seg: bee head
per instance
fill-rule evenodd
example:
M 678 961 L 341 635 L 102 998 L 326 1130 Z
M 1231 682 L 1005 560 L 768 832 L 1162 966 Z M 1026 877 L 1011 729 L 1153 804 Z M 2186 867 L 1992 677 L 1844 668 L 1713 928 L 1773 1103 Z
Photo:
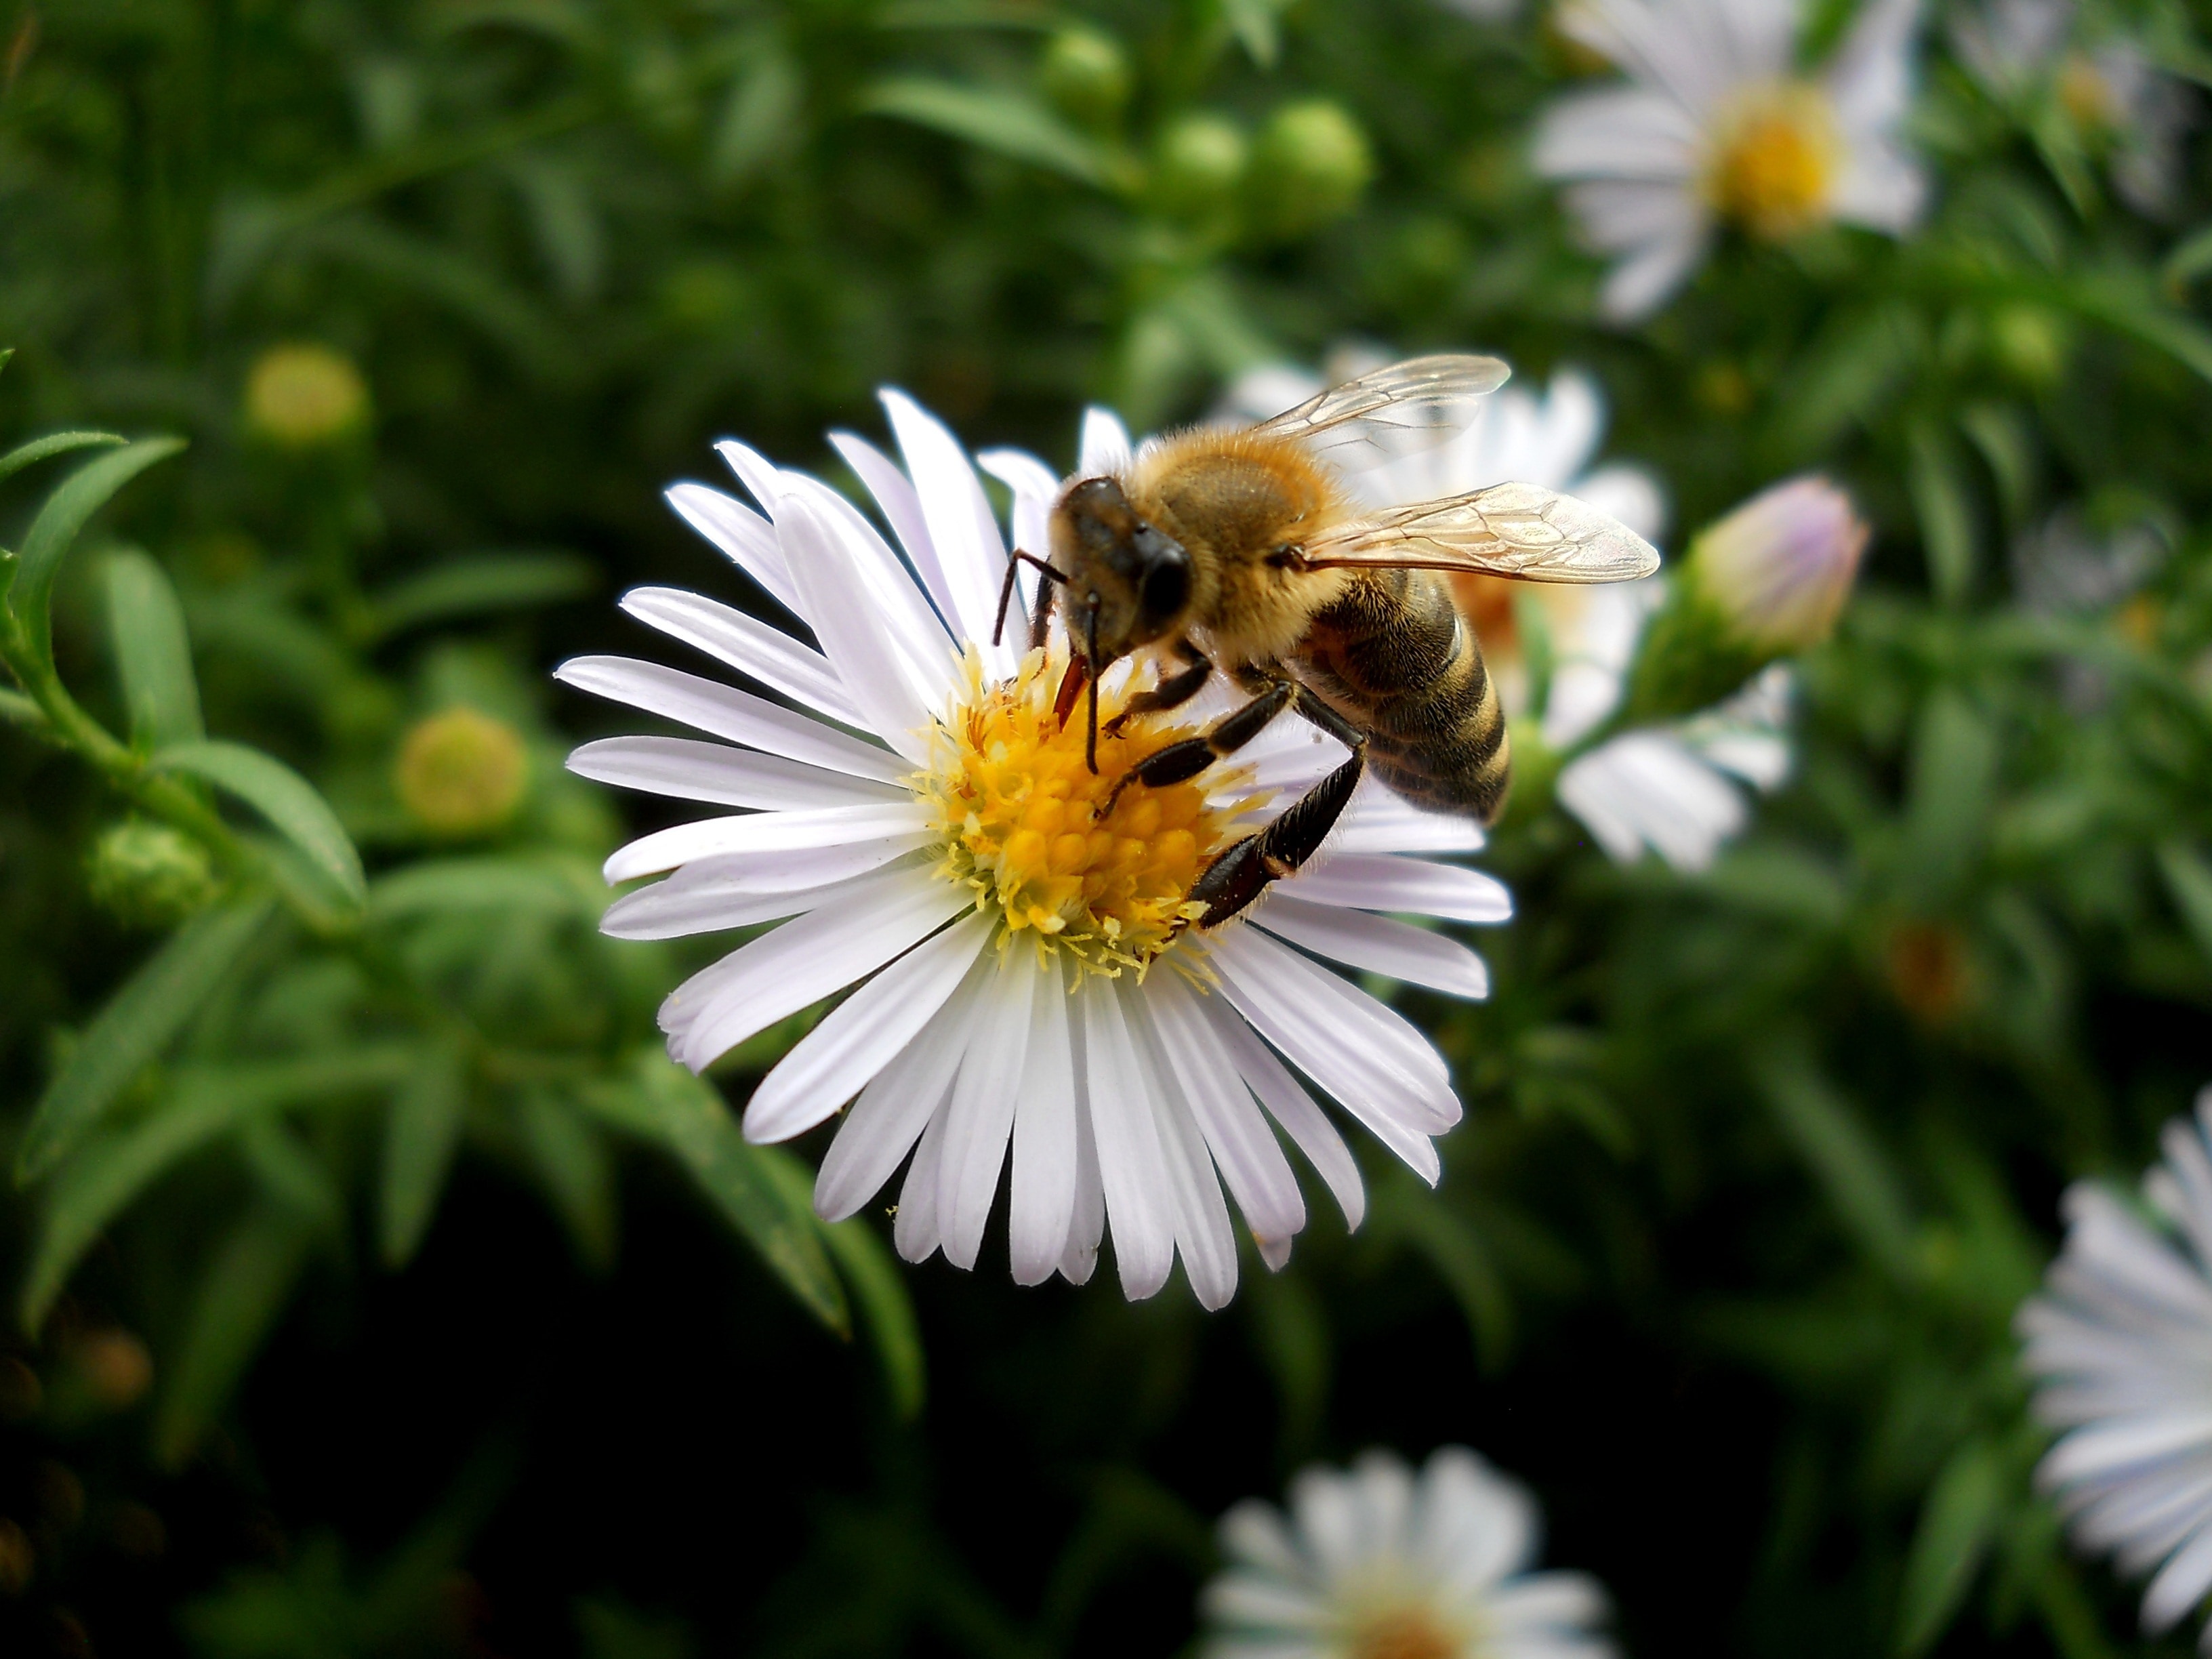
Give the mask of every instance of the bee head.
M 1053 563 L 1067 575 L 1061 590 L 1072 634 L 1081 639 L 1094 623 L 1098 669 L 1136 648 L 1174 633 L 1183 618 L 1191 588 L 1190 557 L 1183 546 L 1139 516 L 1118 483 L 1109 477 L 1083 479 L 1065 490 L 1050 522 Z

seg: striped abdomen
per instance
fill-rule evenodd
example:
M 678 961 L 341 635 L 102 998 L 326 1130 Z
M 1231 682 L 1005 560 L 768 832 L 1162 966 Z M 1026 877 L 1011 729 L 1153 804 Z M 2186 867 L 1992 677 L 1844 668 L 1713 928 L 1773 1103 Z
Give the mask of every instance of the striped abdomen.
M 1358 572 L 1340 598 L 1316 617 L 1297 654 L 1301 678 L 1370 738 L 1366 758 L 1387 784 L 1415 802 L 1492 822 L 1503 805 L 1508 780 L 1509 752 L 1504 714 L 1472 629 L 1462 622 L 1443 578 L 1429 571 L 1394 568 Z

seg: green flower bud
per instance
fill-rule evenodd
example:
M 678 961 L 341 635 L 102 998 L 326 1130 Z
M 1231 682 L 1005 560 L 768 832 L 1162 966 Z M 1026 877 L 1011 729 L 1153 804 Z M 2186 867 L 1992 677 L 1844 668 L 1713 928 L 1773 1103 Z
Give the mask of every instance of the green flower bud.
M 1226 118 L 1207 112 L 1183 117 L 1170 125 L 1158 137 L 1152 176 L 1152 191 L 1157 205 L 1172 217 L 1196 220 L 1228 212 L 1249 161 L 1249 145 L 1243 131 Z
M 1255 227 L 1270 234 L 1290 237 L 1316 228 L 1352 210 L 1376 171 L 1371 148 L 1363 130 L 1340 105 L 1322 99 L 1282 105 L 1272 114 L 1255 147 L 1248 191 Z
M 501 828 L 512 817 L 521 800 L 526 781 L 527 757 L 520 734 L 505 722 L 471 708 L 453 707 L 418 721 L 404 738 L 392 774 L 395 790 L 410 816 L 431 835 L 456 838 L 483 835 Z
M 1079 26 L 1061 30 L 1052 38 L 1039 69 L 1042 88 L 1053 105 L 1073 120 L 1090 128 L 1109 128 L 1121 116 L 1131 92 L 1132 77 L 1127 55 L 1115 39 L 1095 29 Z
M 370 411 L 369 391 L 358 369 L 349 359 L 329 348 L 314 343 L 275 346 L 263 354 L 249 373 L 244 399 L 244 417 L 250 432 L 277 447 L 299 453 L 325 447 L 358 432 L 367 425 Z
M 2017 382 L 2035 388 L 2050 387 L 2063 376 L 2072 345 L 2071 332 L 2067 319 L 2051 308 L 2030 303 L 2014 303 L 1999 307 L 1988 319 L 1990 350 L 1998 365 Z
M 110 826 L 96 838 L 88 855 L 87 882 L 94 902 L 129 926 L 150 928 L 170 927 L 206 906 L 216 897 L 223 885 L 205 848 L 200 842 L 167 825 L 143 820 L 130 820 Z

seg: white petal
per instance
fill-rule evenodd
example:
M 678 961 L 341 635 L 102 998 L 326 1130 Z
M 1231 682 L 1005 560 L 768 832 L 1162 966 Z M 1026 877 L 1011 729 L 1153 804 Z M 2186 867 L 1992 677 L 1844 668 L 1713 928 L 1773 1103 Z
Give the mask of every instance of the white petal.
M 832 432 L 830 441 L 871 493 L 947 627 L 957 626 L 957 612 L 940 562 L 931 539 L 915 485 L 890 459 L 863 439 L 851 433 Z
M 2212 1589 L 2212 1522 L 2209 1522 L 2169 1559 L 2147 1588 L 2141 1615 L 2147 1633 L 2159 1634 L 2178 1621 Z
M 783 489 L 778 468 L 756 450 L 735 440 L 720 440 L 714 447 L 763 510 L 772 512 Z
M 1625 733 L 1571 761 L 1557 779 L 1556 796 L 1617 861 L 1632 862 L 1648 844 L 1676 869 L 1694 872 L 1708 867 L 1722 845 L 1744 828 L 1749 814 L 1741 793 L 1673 732 L 1641 729 Z
M 630 705 L 735 742 L 836 771 L 889 783 L 902 783 L 913 769 L 898 756 L 740 690 L 658 665 L 616 657 L 586 657 L 569 659 L 555 671 L 555 678 L 579 690 Z
M 874 612 L 873 620 L 897 654 L 899 674 L 920 689 L 920 702 L 933 712 L 940 707 L 957 681 L 955 641 L 914 576 L 874 526 L 848 498 L 809 475 L 790 470 L 778 475 L 784 491 L 777 511 L 793 498 L 805 501 L 834 538 L 844 573 L 857 580 L 837 596 L 846 608 L 862 602 Z M 793 574 L 804 593 L 810 592 L 803 580 L 793 552 Z M 835 662 L 838 655 L 824 640 L 824 649 Z
M 928 809 L 915 800 L 793 811 L 750 813 L 701 820 L 653 833 L 625 845 L 608 858 L 602 870 L 610 884 L 667 870 L 702 857 L 777 852 L 857 842 L 905 842 L 919 847 L 933 834 Z
M 602 917 L 599 931 L 611 937 L 629 939 L 661 939 L 751 926 L 805 912 L 845 896 L 852 881 L 868 874 L 901 854 L 896 845 L 887 853 L 878 853 L 873 843 L 857 849 L 865 855 L 846 866 L 823 866 L 810 858 L 805 872 L 823 878 L 813 881 L 788 879 L 687 882 L 680 876 L 657 883 L 614 901 Z M 683 876 L 704 868 L 727 867 L 710 862 L 688 866 Z M 751 866 L 757 860 L 730 860 Z
M 1473 853 L 1482 849 L 1486 839 L 1483 827 L 1472 817 L 1425 811 L 1413 805 L 1375 781 L 1370 774 L 1356 791 L 1346 812 L 1326 842 L 1331 855 L 1346 853 Z
M 1072 997 L 1065 1006 L 1075 1103 L 1076 1189 L 1066 1245 L 1058 1264 L 1059 1273 L 1072 1285 L 1086 1285 L 1094 1273 L 1105 1223 L 1105 1204 L 1089 1097 L 1090 1069 L 1084 1024 L 1078 1001 Z
M 1025 1285 L 1041 1283 L 1052 1273 L 1066 1253 L 1075 1216 L 1079 1176 L 1074 1060 L 1070 1043 L 1070 1000 L 1061 971 L 1054 968 L 1038 988 L 1023 1078 L 1018 1093 L 1012 1139 L 1012 1173 L 1010 1186 L 1009 1249 L 1014 1281 Z
M 881 394 L 913 482 L 953 600 L 957 632 L 983 652 L 988 672 L 994 678 L 1011 674 L 1018 655 L 1011 643 L 994 647 L 988 643 L 1007 555 L 988 499 L 964 452 L 947 428 L 902 393 L 888 389 Z
M 1356 1230 L 1364 1217 L 1364 1193 L 1358 1164 L 1333 1123 L 1240 1015 L 1220 997 L 1205 999 L 1201 1006 L 1218 1039 L 1257 1098 L 1314 1166 L 1342 1208 L 1348 1230 Z
M 1554 179 L 1598 179 L 1677 183 L 1697 177 L 1705 139 L 1693 117 L 1673 99 L 1631 85 L 1572 94 L 1553 105 L 1539 122 L 1533 152 L 1534 166 L 1541 175 Z
M 943 1143 L 948 1112 L 939 1109 L 927 1121 L 902 1188 L 894 1220 L 894 1246 L 902 1258 L 915 1264 L 925 1261 L 939 1248 L 940 1229 L 938 1207 Z
M 1273 896 L 1251 917 L 1255 924 L 1293 943 L 1349 966 L 1473 1000 L 1486 999 L 1489 988 L 1486 965 L 1472 950 L 1443 934 L 1355 909 L 1307 903 L 1287 893 Z
M 595 781 L 679 799 L 760 810 L 796 809 L 893 803 L 911 797 L 906 790 L 750 750 L 694 739 L 641 736 L 600 739 L 580 745 L 567 758 L 568 769 Z
M 1143 1068 L 1111 981 L 1087 975 L 1078 994 L 1088 1072 L 1087 1098 L 1108 1224 L 1125 1294 L 1131 1301 L 1146 1298 L 1163 1287 L 1173 1266 L 1175 1236 L 1165 1166 Z
M 1042 460 L 1027 452 L 1001 447 L 978 454 L 977 465 L 1008 486 L 1013 495 L 1012 525 L 1014 546 L 1042 559 L 1049 556 L 1048 514 L 1060 492 L 1060 480 Z
M 858 1212 L 881 1189 L 915 1145 L 927 1121 L 940 1110 L 959 1066 L 995 965 L 988 957 L 981 957 L 940 1011 L 864 1089 L 823 1158 L 814 1191 L 816 1209 L 826 1220 L 842 1220 Z M 928 1190 L 934 1204 L 933 1181 Z
M 857 727 L 866 725 L 827 658 L 784 632 L 732 608 L 695 593 L 667 587 L 640 587 L 623 595 L 620 607 L 633 617 L 836 720 Z
M 929 752 L 924 728 L 940 706 L 947 685 L 912 671 L 884 609 L 868 602 L 869 590 L 845 534 L 808 493 L 787 494 L 778 507 L 777 525 L 792 559 L 794 579 L 814 620 L 815 631 L 842 683 L 865 718 L 860 721 L 915 764 L 926 763 Z
M 973 1267 L 1006 1161 L 1028 1044 L 1031 1012 L 1041 975 L 1030 954 L 1015 948 L 1000 955 L 945 1113 L 945 1144 L 941 1152 L 937 1206 L 942 1248 L 948 1261 L 966 1270 Z
M 1252 1231 L 1261 1241 L 1290 1239 L 1305 1226 L 1306 1211 L 1295 1175 L 1234 1066 L 1220 1049 L 1193 993 L 1171 971 L 1153 975 L 1145 987 L 1143 1002 L 1151 1016 L 1165 1063 L 1180 1085 L 1206 1143 Z
M 1092 477 L 1120 473 L 1128 468 L 1133 457 L 1133 445 L 1126 426 L 1112 410 L 1098 406 L 1086 408 L 1082 421 L 1077 470 L 1081 477 Z
M 1148 1074 L 1150 1098 L 1174 1210 L 1176 1238 L 1194 1294 L 1203 1308 L 1217 1310 L 1233 1298 L 1238 1272 L 1234 1232 L 1217 1173 L 1181 1078 L 1166 1064 L 1149 1012 L 1145 988 L 1125 981 L 1115 982 L 1124 1016 L 1138 1044 L 1139 1062 Z
M 975 915 L 927 939 L 869 981 L 805 1036 L 764 1078 L 746 1107 L 743 1125 L 747 1139 L 762 1144 L 790 1139 L 831 1116 L 884 1068 L 940 1011 L 958 987 L 991 937 L 992 923 Z
M 795 615 L 802 615 L 786 560 L 769 521 L 727 495 L 699 483 L 684 483 L 665 491 L 665 500 L 690 526 L 719 549 L 767 592 Z
M 1480 924 L 1503 922 L 1511 915 L 1511 896 L 1501 883 L 1486 873 L 1457 866 L 1389 856 L 1347 854 L 1303 872 L 1280 884 L 1284 894 L 1312 902 L 1374 910 L 1426 914 L 1443 919 Z
M 896 867 L 884 873 L 880 890 L 814 910 L 751 942 L 709 970 L 711 994 L 702 1002 L 673 1011 L 672 1020 L 684 1024 L 682 1060 L 697 1072 L 750 1036 L 878 969 L 932 933 L 971 902 L 970 894 L 925 872 Z M 672 1012 L 664 1006 L 663 1026 L 671 1030 Z

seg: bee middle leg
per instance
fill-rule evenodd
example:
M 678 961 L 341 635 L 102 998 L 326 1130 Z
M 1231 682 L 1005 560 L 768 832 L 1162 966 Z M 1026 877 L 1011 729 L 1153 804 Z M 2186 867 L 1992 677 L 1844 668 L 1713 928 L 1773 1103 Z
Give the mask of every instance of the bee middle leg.
M 1270 678 L 1251 701 L 1219 719 L 1202 734 L 1165 745 L 1131 767 L 1116 783 L 1095 816 L 1102 821 L 1110 815 L 1123 792 L 1134 783 L 1158 788 L 1188 781 L 1219 758 L 1240 749 L 1301 696 L 1301 689 L 1292 680 Z M 1195 693 L 1204 682 L 1200 678 L 1183 691 L 1182 684 L 1198 673 L 1195 668 L 1159 689 L 1161 692 L 1177 691 L 1179 702 Z
M 1117 734 L 1127 721 L 1139 715 L 1170 710 L 1182 706 L 1202 690 L 1214 672 L 1212 663 L 1187 641 L 1179 641 L 1173 649 L 1188 665 L 1149 690 L 1133 695 L 1120 714 L 1101 728 L 1109 735 Z
M 1189 896 L 1208 906 L 1197 926 L 1208 929 L 1219 926 L 1249 905 L 1274 881 L 1294 872 L 1311 859 L 1343 814 L 1364 775 L 1366 737 L 1304 687 L 1293 685 L 1292 701 L 1302 715 L 1351 749 L 1350 758 L 1323 777 L 1281 814 L 1259 831 L 1235 843 L 1213 860 L 1194 884 Z

